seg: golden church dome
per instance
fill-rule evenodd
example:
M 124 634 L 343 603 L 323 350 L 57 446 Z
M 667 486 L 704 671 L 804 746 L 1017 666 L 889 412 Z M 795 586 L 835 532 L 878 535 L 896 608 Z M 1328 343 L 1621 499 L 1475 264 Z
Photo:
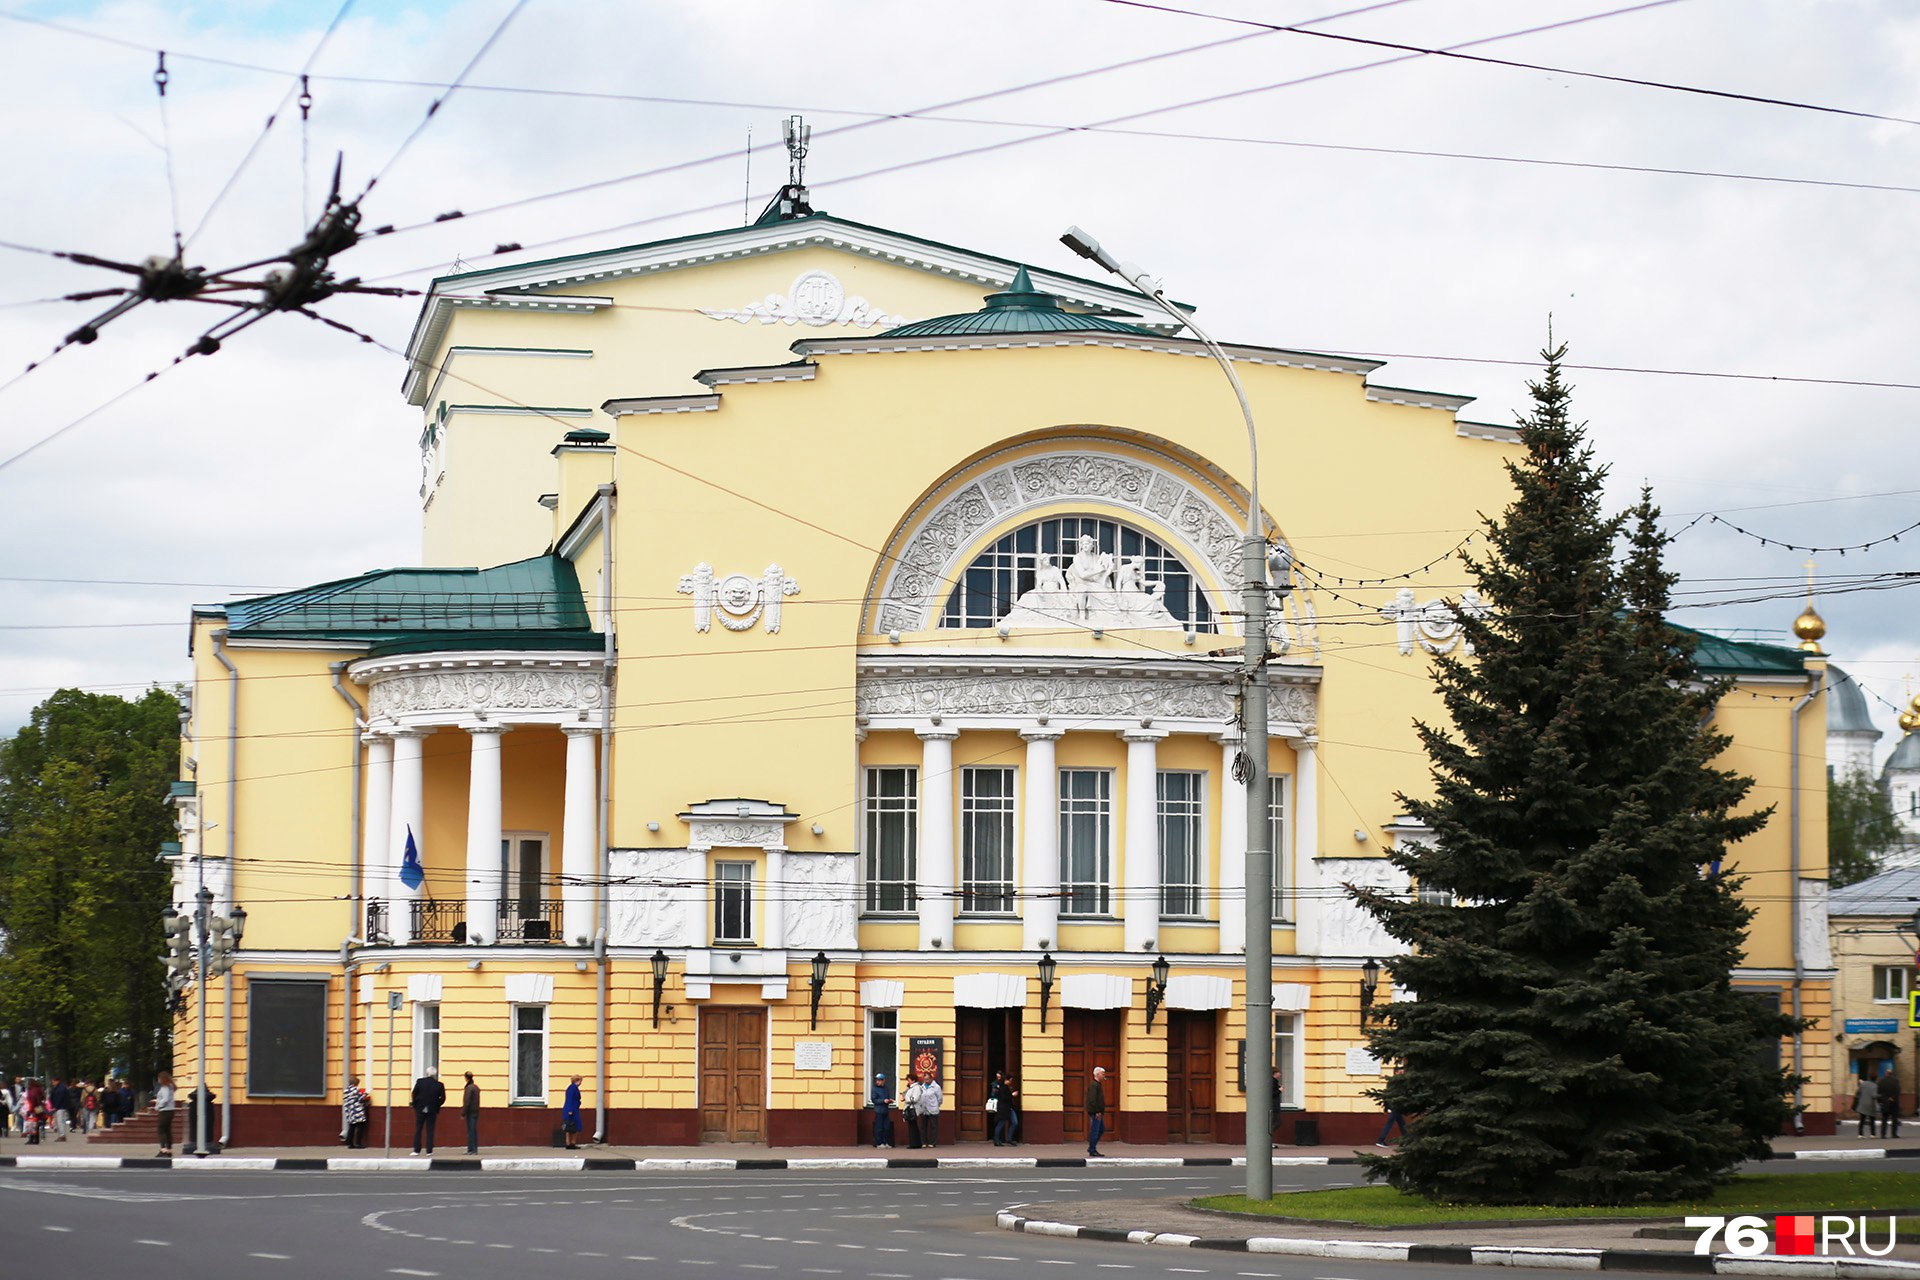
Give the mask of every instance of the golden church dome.
M 1810 603 L 1807 607 L 1795 620 L 1792 626 L 1793 633 L 1800 639 L 1799 649 L 1812 654 L 1823 653 L 1819 643 L 1826 633 L 1826 624 Z

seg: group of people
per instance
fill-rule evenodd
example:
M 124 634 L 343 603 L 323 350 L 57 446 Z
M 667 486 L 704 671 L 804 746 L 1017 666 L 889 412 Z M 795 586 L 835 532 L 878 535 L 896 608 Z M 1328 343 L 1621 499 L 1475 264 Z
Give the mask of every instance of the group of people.
M 447 1104 L 447 1091 L 436 1070 L 429 1069 L 414 1082 L 409 1099 L 414 1125 L 411 1154 L 417 1156 L 434 1154 L 438 1116 Z M 372 1104 L 371 1094 L 363 1087 L 359 1076 L 354 1075 L 343 1095 L 343 1144 L 352 1149 L 365 1149 Z M 460 1111 L 465 1124 L 466 1154 L 478 1154 L 481 1092 L 472 1072 L 465 1072 Z M 581 1076 L 574 1075 L 566 1089 L 561 1112 L 561 1130 L 566 1150 L 577 1150 L 582 1118 Z
M 1864 1070 L 1861 1074 L 1853 1105 L 1858 1121 L 1857 1136 L 1899 1137 L 1900 1115 L 1900 1087 L 1892 1066 L 1889 1062 L 1877 1080 Z
M 136 1099 L 130 1084 L 123 1079 L 81 1080 L 70 1082 L 56 1076 L 48 1082 L 21 1077 L 0 1084 L 0 1136 L 16 1132 L 24 1135 L 30 1144 L 37 1144 L 49 1136 L 55 1141 L 65 1141 L 71 1132 L 88 1133 L 126 1121 L 136 1113 Z
M 910 1149 L 938 1146 L 939 1116 L 944 1100 L 944 1092 L 937 1078 L 930 1072 L 922 1072 L 912 1079 L 898 1100 L 906 1124 Z M 896 1146 L 891 1108 L 895 1101 L 888 1086 L 886 1074 L 875 1075 L 870 1097 L 874 1113 L 873 1146 L 891 1148 Z

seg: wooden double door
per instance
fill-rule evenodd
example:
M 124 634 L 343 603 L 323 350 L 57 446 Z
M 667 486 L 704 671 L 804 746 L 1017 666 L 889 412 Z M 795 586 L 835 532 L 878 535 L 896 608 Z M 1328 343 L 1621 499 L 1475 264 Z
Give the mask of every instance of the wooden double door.
M 699 1102 L 702 1142 L 761 1142 L 765 1141 L 766 1053 L 767 1015 L 763 1008 L 706 1007 L 699 1011 Z
M 1175 1142 L 1215 1142 L 1215 1094 L 1217 1077 L 1216 1016 L 1212 1011 L 1173 1010 L 1168 1013 L 1167 1036 L 1168 1141 Z
M 993 1073 L 1001 1070 L 1017 1081 L 1020 1073 L 1021 1013 L 1019 1009 L 983 1009 L 962 1007 L 957 1010 L 957 1052 L 949 1104 L 954 1113 L 958 1139 L 962 1141 L 985 1141 L 991 1138 L 989 1119 L 984 1107 Z
M 1084 1140 L 1088 1133 L 1088 1116 L 1085 1109 L 1086 1092 L 1095 1066 L 1105 1067 L 1109 1075 L 1104 1089 L 1108 1124 L 1112 1129 L 1119 1110 L 1119 1084 L 1117 1072 L 1120 1051 L 1122 1014 L 1119 1010 L 1064 1010 L 1062 1024 L 1064 1093 L 1063 1132 L 1068 1140 Z

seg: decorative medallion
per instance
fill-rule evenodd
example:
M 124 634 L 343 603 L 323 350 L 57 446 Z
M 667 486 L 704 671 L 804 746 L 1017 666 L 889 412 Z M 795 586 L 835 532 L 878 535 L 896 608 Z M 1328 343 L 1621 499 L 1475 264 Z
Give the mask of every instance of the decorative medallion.
M 1382 615 L 1396 623 L 1399 650 L 1404 656 L 1412 653 L 1416 642 L 1430 654 L 1439 655 L 1450 651 L 1457 641 L 1466 655 L 1473 654 L 1473 646 L 1461 636 L 1460 614 L 1477 618 L 1486 616 L 1490 609 L 1472 587 L 1463 591 L 1458 611 L 1445 600 L 1437 599 L 1417 604 L 1412 587 L 1403 587 L 1396 593 L 1393 603 L 1380 609 Z
M 906 317 L 887 314 L 858 296 L 848 297 L 840 281 L 831 272 L 816 269 L 805 272 L 794 280 L 787 295 L 769 293 L 763 300 L 750 302 L 734 310 L 701 310 L 701 314 L 716 320 L 730 320 L 743 324 L 757 320 L 762 324 L 805 324 L 812 327 L 846 325 L 864 329 L 879 327 L 891 328 L 906 323 Z
M 693 596 L 696 632 L 709 632 L 716 612 L 723 627 L 736 632 L 749 630 L 764 617 L 765 632 L 776 635 L 781 629 L 782 598 L 798 594 L 800 585 L 776 564 L 770 564 L 758 580 L 738 572 L 717 579 L 711 566 L 701 562 L 692 573 L 680 577 L 677 591 Z

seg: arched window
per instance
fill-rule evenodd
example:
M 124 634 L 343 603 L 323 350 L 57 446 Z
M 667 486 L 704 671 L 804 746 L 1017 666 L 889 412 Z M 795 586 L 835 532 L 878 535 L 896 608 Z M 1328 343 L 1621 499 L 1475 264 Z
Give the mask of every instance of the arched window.
M 1160 584 L 1166 609 L 1192 631 L 1218 632 L 1218 622 L 1204 590 L 1191 572 L 1171 550 L 1149 535 L 1116 521 L 1084 516 L 1043 518 L 1007 534 L 981 553 L 962 573 L 944 611 L 941 626 L 949 628 L 989 628 L 1007 614 L 1022 595 L 1036 586 L 1036 558 L 1049 555 L 1061 567 L 1071 560 L 1080 537 L 1092 536 L 1099 550 L 1123 558 L 1142 558 L 1146 585 Z

